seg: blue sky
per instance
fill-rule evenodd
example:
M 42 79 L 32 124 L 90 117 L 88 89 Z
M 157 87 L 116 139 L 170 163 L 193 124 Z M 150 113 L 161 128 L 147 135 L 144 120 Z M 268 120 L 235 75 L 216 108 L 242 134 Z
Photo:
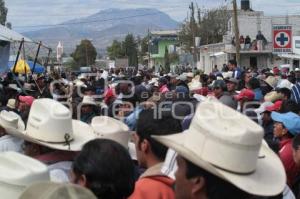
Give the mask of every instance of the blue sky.
M 26 29 L 24 26 L 56 24 L 68 20 L 88 16 L 102 10 L 112 8 L 119 8 L 123 9 L 130 8 L 156 8 L 167 13 L 173 18 L 178 21 L 182 21 L 186 17 L 190 0 L 50 0 L 5 0 L 6 6 L 9 8 L 8 19 L 16 30 L 22 31 Z M 300 14 L 300 0 L 251 0 L 252 7 L 255 10 L 265 11 L 265 15 L 277 15 L 296 14 Z M 210 8 L 222 5 L 228 5 L 231 0 L 206 0 L 195 0 L 200 7 Z

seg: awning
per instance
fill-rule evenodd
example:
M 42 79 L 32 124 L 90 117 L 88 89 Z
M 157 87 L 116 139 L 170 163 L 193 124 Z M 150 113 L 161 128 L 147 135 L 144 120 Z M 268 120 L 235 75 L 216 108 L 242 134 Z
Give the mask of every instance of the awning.
M 223 52 L 216 52 L 218 53 L 211 54 L 210 57 L 216 57 L 221 56 L 226 54 Z
M 33 42 L 32 40 L 22 35 L 21 34 L 14 31 L 2 25 L 0 25 L 0 40 L 7 41 L 11 41 L 9 42 L 16 41 L 20 41 L 18 42 L 22 41 L 23 38 L 25 42 Z
M 278 54 L 279 57 L 289 59 L 299 59 L 300 61 L 300 55 L 298 54 Z

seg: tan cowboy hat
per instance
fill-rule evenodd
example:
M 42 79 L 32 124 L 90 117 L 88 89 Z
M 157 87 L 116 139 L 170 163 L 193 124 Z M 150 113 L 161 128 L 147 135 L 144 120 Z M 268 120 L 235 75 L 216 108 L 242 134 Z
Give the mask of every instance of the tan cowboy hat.
M 27 127 L 25 131 L 15 130 L 11 130 L 7 131 L 7 133 L 31 142 L 35 143 L 51 148 L 60 150 L 73 151 L 80 151 L 83 145 L 89 141 L 96 138 L 92 128 L 87 124 L 77 120 L 72 120 L 70 110 L 60 103 L 54 100 L 45 98 L 43 99 L 38 99 L 33 102 L 28 118 Z
M 97 199 L 97 197 L 89 190 L 83 187 L 77 185 L 71 184 L 64 184 L 49 182 L 39 182 L 41 183 L 37 183 L 33 184 L 23 192 L 19 199 Z
M 282 100 L 284 98 L 283 94 L 279 93 L 276 91 L 272 91 L 268 93 L 267 93 L 264 98 L 264 101 L 274 102 L 273 103 L 277 101 L 278 100 Z
M 9 99 L 7 103 L 7 107 L 12 108 L 10 109 L 15 109 L 16 107 L 16 100 L 14 99 Z
M 40 162 L 27 156 L 14 152 L 2 152 L 0 155 L 0 188 L 1 198 L 6 199 L 18 199 L 21 194 L 30 184 L 42 181 L 49 181 L 50 179 L 48 170 L 47 166 Z
M 118 142 L 126 148 L 128 148 L 128 146 L 130 135 L 128 126 L 126 125 L 122 122 L 113 118 L 105 116 L 97 116 L 99 117 L 94 117 L 92 120 L 91 125 L 95 133 L 97 138 L 108 139 Z
M 83 105 L 89 105 L 96 106 L 96 103 L 94 98 L 90 96 L 84 96 L 82 102 Z
M 273 88 L 275 88 L 277 86 L 278 80 L 277 78 L 273 76 L 269 76 L 268 78 L 264 80 L 267 84 Z
M 168 136 L 153 136 L 156 140 L 173 149 L 182 156 L 196 165 L 217 176 L 229 182 L 240 189 L 251 194 L 261 196 L 271 196 L 276 195 L 282 192 L 286 183 L 286 176 L 284 168 L 278 156 L 270 149 L 262 143 L 264 132 L 260 126 L 244 115 L 218 102 L 208 100 L 199 104 L 196 112 L 189 129 L 182 133 Z
M 4 110 L 0 112 L 0 126 L 1 126 L 5 129 L 9 131 L 9 129 L 11 130 L 24 131 L 25 129 L 25 125 L 23 121 L 19 115 L 12 111 L 8 111 Z

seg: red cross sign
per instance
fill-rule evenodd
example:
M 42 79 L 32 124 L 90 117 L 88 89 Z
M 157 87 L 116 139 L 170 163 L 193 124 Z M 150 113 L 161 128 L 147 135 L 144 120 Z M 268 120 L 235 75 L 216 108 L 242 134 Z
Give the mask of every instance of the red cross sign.
M 292 53 L 292 26 L 288 25 L 275 25 L 277 26 L 273 26 L 273 52 L 278 53 Z

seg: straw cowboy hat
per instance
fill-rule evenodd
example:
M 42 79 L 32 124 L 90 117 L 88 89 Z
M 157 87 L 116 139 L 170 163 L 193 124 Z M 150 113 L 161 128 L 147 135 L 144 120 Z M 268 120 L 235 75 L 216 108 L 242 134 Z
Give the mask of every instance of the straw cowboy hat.
M 0 188 L 1 198 L 6 199 L 18 199 L 21 194 L 30 184 L 42 181 L 49 181 L 50 179 L 47 166 L 40 162 L 27 156 L 14 152 L 2 152 L 0 155 Z
M 278 100 L 282 100 L 284 98 L 283 94 L 279 93 L 276 91 L 272 91 L 268 93 L 267 93 L 264 98 L 264 101 L 274 102 L 273 103 L 277 101 Z
M 94 98 L 90 96 L 84 96 L 82 102 L 83 105 L 89 105 L 96 106 L 96 103 Z
M 12 108 L 10 109 L 15 109 L 16 107 L 16 100 L 14 99 L 9 99 L 7 103 L 7 107 Z
M 113 118 L 105 116 L 97 116 L 92 119 L 91 125 L 95 133 L 97 138 L 108 139 L 118 142 L 126 148 L 128 148 L 128 144 L 130 136 L 128 126 L 126 125 L 122 122 Z
M 10 129 L 10 130 L 23 131 L 25 130 L 25 125 L 23 121 L 19 115 L 12 111 L 8 111 L 4 110 L 0 112 L 0 126 L 7 130 Z
M 26 131 L 13 130 L 15 131 L 8 131 L 7 133 L 31 142 L 45 146 L 51 148 L 59 150 L 76 151 L 80 151 L 83 145 L 87 142 L 96 138 L 92 128 L 87 124 L 77 120 L 72 120 L 70 110 L 60 103 L 56 101 L 49 99 L 36 99 L 33 103 L 30 111 Z
M 273 88 L 275 88 L 277 86 L 278 80 L 277 78 L 273 76 L 269 76 L 268 78 L 264 80 L 267 84 Z
M 69 184 L 64 184 L 49 182 L 39 182 L 41 183 L 37 183 L 33 184 L 23 192 L 19 199 L 97 199 L 97 197 L 89 190 L 83 187 L 77 185 Z
M 182 156 L 196 165 L 217 176 L 229 182 L 240 189 L 251 194 L 261 196 L 271 196 L 276 195 L 282 192 L 285 186 L 286 180 L 285 170 L 278 156 L 262 142 L 264 134 L 263 129 L 258 125 L 247 117 L 236 111 L 218 102 L 208 100 L 198 105 L 196 113 L 189 129 L 182 133 L 168 136 L 152 136 L 158 141 L 179 153 Z

